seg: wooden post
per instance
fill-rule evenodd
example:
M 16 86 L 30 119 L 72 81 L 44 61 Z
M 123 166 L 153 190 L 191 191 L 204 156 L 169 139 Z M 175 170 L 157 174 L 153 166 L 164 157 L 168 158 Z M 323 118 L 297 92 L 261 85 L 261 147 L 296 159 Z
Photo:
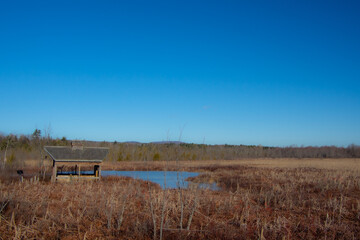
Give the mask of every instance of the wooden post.
M 52 174 L 51 181 L 54 182 L 56 181 L 57 173 L 57 166 L 55 161 L 53 161 L 53 169 Z
M 80 164 L 78 167 L 78 176 L 80 179 L 81 166 Z
M 98 173 L 99 177 L 98 175 L 100 181 L 101 177 L 101 165 L 99 163 Z
M 101 170 L 100 165 L 94 165 L 94 176 L 95 178 L 99 178 L 100 179 L 101 174 Z

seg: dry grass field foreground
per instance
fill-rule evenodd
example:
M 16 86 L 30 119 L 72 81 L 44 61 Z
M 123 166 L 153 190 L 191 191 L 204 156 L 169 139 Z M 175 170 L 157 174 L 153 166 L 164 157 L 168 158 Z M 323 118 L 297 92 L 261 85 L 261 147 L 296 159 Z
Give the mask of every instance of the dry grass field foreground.
M 13 179 L 2 179 L 0 185 L 0 239 L 360 239 L 360 159 L 248 159 L 229 161 L 167 162 L 137 162 L 105 163 L 104 169 L 133 170 L 174 170 L 178 169 L 201 172 L 200 176 L 191 180 L 195 182 L 216 182 L 223 190 L 217 191 L 198 189 L 195 184 L 189 189 L 177 189 L 163 190 L 158 186 L 149 182 L 127 178 L 108 177 L 98 182 L 51 183 L 47 181 L 39 181 L 34 177 L 25 179 L 22 183 Z

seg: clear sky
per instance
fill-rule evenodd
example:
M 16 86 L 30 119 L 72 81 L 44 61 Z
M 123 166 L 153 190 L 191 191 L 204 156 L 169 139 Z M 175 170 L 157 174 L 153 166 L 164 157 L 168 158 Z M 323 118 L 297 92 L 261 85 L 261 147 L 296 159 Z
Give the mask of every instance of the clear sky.
M 360 144 L 360 1 L 352 1 L 133 1 L 63 1 L 0 1 L 0 131 L 5 134 L 31 134 L 36 127 L 42 130 L 50 125 L 53 137 L 65 136 L 70 139 L 133 141 L 143 142 L 169 140 L 178 140 L 182 132 L 181 141 L 210 144 L 248 144 L 277 146 L 298 145 L 329 145 L 346 146 L 351 143 Z

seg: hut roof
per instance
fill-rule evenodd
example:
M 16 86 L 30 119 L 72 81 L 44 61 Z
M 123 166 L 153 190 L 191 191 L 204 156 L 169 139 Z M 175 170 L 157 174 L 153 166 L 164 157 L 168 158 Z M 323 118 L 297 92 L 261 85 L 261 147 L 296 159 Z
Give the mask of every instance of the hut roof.
M 93 147 L 73 148 L 74 147 L 52 146 L 45 146 L 44 149 L 50 156 L 54 161 L 65 162 L 102 162 L 105 157 L 107 155 L 109 148 Z

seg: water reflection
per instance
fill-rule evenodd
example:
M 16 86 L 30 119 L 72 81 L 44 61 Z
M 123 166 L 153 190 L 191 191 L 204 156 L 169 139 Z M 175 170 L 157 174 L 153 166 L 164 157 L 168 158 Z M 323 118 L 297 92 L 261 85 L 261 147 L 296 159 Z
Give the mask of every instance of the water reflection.
M 189 186 L 189 182 L 185 180 L 189 177 L 195 177 L 200 174 L 196 172 L 170 171 L 102 171 L 102 176 L 124 176 L 131 177 L 137 179 L 145 180 L 153 182 L 159 184 L 163 189 L 168 188 L 166 189 L 177 188 L 186 188 Z M 201 188 L 205 188 L 213 190 L 220 190 L 215 184 L 200 183 L 199 186 Z

